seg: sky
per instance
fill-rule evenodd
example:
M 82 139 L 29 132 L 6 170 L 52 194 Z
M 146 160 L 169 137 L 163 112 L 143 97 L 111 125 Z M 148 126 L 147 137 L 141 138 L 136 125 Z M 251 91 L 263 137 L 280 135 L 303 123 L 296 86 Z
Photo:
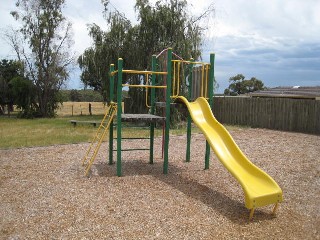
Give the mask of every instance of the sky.
M 202 61 L 209 61 L 209 53 L 215 53 L 215 76 L 219 86 L 216 92 L 221 93 L 229 86 L 228 78 L 241 73 L 248 79 L 255 77 L 263 81 L 266 87 L 289 86 L 320 86 L 320 0 L 314 0 L 210 0 L 188 1 L 192 14 L 199 15 L 213 2 L 215 9 L 215 15 L 202 24 L 208 28 L 204 35 L 205 39 L 202 48 Z M 92 42 L 88 35 L 87 24 L 96 23 L 104 29 L 108 28 L 102 14 L 103 7 L 100 0 L 66 0 L 65 16 L 73 23 L 74 41 L 73 49 L 79 56 Z M 15 9 L 15 0 L 0 0 L 0 30 L 4 29 L 10 26 L 16 27 L 18 26 L 9 13 Z M 115 8 L 124 13 L 133 23 L 137 22 L 136 15 L 134 9 L 135 0 L 111 0 L 111 8 Z M 66 87 L 70 89 L 79 89 L 83 87 L 80 81 L 80 70 L 75 68 L 71 75 Z M 14 53 L 1 36 L 0 43 L 0 58 L 14 58 Z

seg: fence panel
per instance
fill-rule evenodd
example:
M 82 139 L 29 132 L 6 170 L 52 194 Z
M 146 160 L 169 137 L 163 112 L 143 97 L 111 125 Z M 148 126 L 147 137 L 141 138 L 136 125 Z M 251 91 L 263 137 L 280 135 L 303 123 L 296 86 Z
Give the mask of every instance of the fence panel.
M 213 113 L 220 122 L 233 125 L 245 125 L 253 127 L 290 131 L 303 132 L 307 133 L 320 134 L 320 101 L 311 99 L 301 99 L 279 98 L 260 98 L 238 97 L 214 97 Z

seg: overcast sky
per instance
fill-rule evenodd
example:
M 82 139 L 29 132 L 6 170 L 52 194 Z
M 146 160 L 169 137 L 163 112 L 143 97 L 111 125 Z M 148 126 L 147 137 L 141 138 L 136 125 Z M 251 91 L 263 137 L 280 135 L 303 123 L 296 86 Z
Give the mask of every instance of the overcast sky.
M 193 14 L 200 14 L 212 1 L 215 5 L 215 16 L 206 23 L 209 28 L 207 32 L 202 55 L 204 61 L 208 61 L 210 52 L 216 53 L 215 75 L 219 85 L 218 92 L 222 92 L 228 85 L 228 79 L 241 72 L 247 79 L 254 77 L 262 80 L 267 87 L 286 86 L 320 86 L 320 0 L 217 0 L 211 1 L 205 0 L 187 1 L 192 5 L 191 9 Z M 86 24 L 94 22 L 102 27 L 107 28 L 102 15 L 102 6 L 99 0 L 66 0 L 65 16 L 73 23 L 74 39 L 74 50 L 80 55 L 91 43 L 87 30 Z M 15 9 L 14 0 L 0 0 L 0 29 L 6 28 L 8 25 L 17 26 L 9 12 Z M 135 0 L 111 0 L 111 4 L 126 15 L 133 22 L 137 21 L 134 9 Z M 14 54 L 8 45 L 1 38 L 0 45 L 0 58 L 14 58 Z M 68 88 L 82 88 L 79 79 L 79 70 L 75 70 L 68 83 Z

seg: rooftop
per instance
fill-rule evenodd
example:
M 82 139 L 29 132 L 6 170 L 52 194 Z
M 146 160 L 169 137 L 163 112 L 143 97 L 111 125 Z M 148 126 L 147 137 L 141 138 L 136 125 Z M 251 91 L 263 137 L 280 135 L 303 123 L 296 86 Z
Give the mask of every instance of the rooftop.
M 292 87 L 281 87 L 271 88 L 250 93 L 250 96 L 255 97 L 275 97 L 294 98 L 303 98 L 320 100 L 320 86 L 310 87 L 294 86 L 290 86 Z

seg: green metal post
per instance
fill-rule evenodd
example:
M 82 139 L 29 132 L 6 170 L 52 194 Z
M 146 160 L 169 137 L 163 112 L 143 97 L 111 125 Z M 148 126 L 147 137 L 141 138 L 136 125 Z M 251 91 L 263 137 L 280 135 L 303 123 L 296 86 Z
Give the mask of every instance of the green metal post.
M 166 174 L 168 173 L 168 164 L 169 144 L 169 140 L 170 120 L 170 112 L 171 92 L 172 86 L 171 82 L 172 74 L 172 48 L 168 48 L 167 55 L 167 79 L 166 86 L 167 84 L 166 93 L 166 113 L 165 130 L 165 134 L 164 153 L 164 158 L 163 173 Z
M 214 68 L 215 54 L 211 53 L 213 54 L 210 54 L 210 67 L 209 80 L 209 84 L 208 88 L 209 92 L 208 96 L 209 98 L 209 104 L 212 110 L 213 106 L 213 93 L 214 75 Z M 209 165 L 210 151 L 210 147 L 208 143 L 209 142 L 206 142 L 206 146 L 205 163 L 205 169 L 209 169 Z
M 149 163 L 152 164 L 153 164 L 153 159 L 154 141 L 154 133 L 155 123 L 152 122 L 150 125 L 150 150 Z M 155 113 L 155 88 L 151 88 L 151 105 L 150 114 L 154 115 Z M 153 55 L 152 58 L 152 71 L 156 71 L 156 55 Z M 156 75 L 154 74 L 152 74 L 152 80 L 151 85 L 154 86 L 155 84 L 156 79 Z
M 113 164 L 113 120 L 110 124 L 109 129 L 109 165 Z M 111 74 L 114 70 L 114 64 L 111 64 L 110 67 L 109 75 L 110 83 L 109 88 L 110 104 L 114 99 L 114 76 L 111 75 Z
M 121 177 L 122 173 L 121 154 L 121 143 L 122 139 L 121 134 L 121 125 L 122 103 L 122 76 L 123 64 L 123 60 L 124 59 L 120 58 L 118 60 L 118 73 L 117 96 L 117 176 Z
M 191 117 L 189 112 L 187 120 L 187 141 L 186 158 L 186 162 L 190 162 L 190 158 L 191 140 Z M 192 74 L 193 64 L 190 64 L 189 67 L 189 76 L 188 83 L 189 81 L 188 94 L 188 98 L 187 96 L 188 101 L 191 101 L 192 93 Z M 195 60 L 192 58 L 191 57 L 190 62 L 192 62 Z

